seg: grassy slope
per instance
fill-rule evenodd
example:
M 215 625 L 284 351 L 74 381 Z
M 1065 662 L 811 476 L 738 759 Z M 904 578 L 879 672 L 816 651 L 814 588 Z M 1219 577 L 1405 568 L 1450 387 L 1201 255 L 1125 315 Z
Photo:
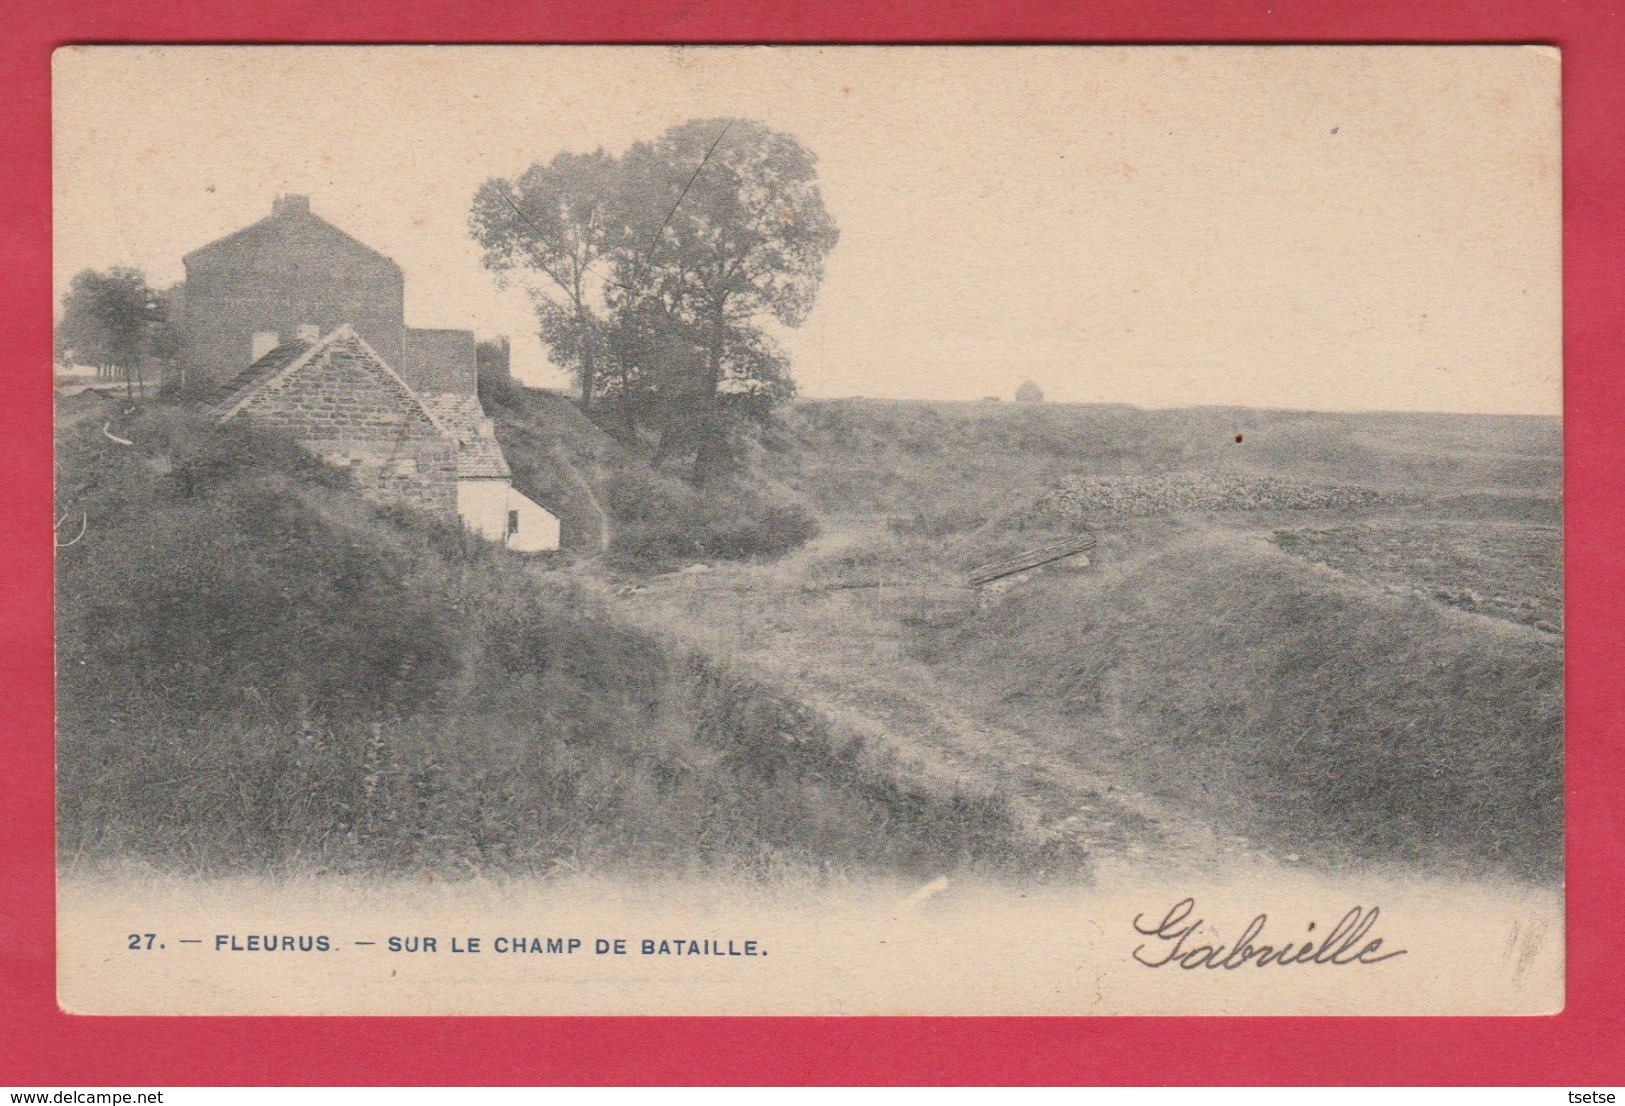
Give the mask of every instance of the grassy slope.
M 1561 855 L 1561 646 L 1557 637 L 1499 620 L 1452 611 L 1413 595 L 1392 595 L 1288 557 L 1263 540 L 1230 529 L 1195 527 L 1155 550 L 1092 574 L 1042 578 L 931 643 L 942 667 L 975 686 L 988 709 L 1024 714 L 1052 728 L 1063 755 L 1097 769 L 1116 765 L 1137 787 L 1220 820 L 1277 852 L 1318 855 L 1328 861 L 1376 859 L 1550 875 Z
M 549 508 L 561 519 L 561 546 L 571 550 L 600 550 L 609 539 L 609 522 L 600 497 L 610 471 L 625 459 L 624 449 L 584 418 L 572 401 L 561 394 L 513 386 L 497 394 L 482 396 L 496 425 L 497 436 L 511 465 L 513 484 L 522 493 Z
M 65 859 L 133 857 L 190 870 L 507 871 L 937 872 L 1034 868 L 1054 861 L 992 798 L 900 778 L 852 737 L 785 693 L 628 621 L 588 586 L 421 519 L 370 506 L 290 442 L 152 407 L 130 417 L 87 396 L 59 422 L 57 489 L 62 510 L 87 514 L 85 537 L 58 553 L 59 840 Z M 129 447 L 100 434 L 107 418 Z
M 1328 864 L 1365 860 L 1550 876 L 1560 859 L 1561 639 L 1505 620 L 1454 611 L 1433 597 L 1442 581 L 1422 577 L 1409 589 L 1380 572 L 1337 574 L 1269 543 L 1272 530 L 1366 522 L 1402 533 L 1447 533 L 1459 545 L 1437 567 L 1470 569 L 1474 525 L 1519 529 L 1533 575 L 1550 575 L 1560 514 L 1560 430 L 1555 419 L 1192 409 L 1181 411 L 846 400 L 799 404 L 758 458 L 767 475 L 806 496 L 855 538 L 780 570 L 714 578 L 693 594 L 666 595 L 665 625 L 697 624 L 727 647 L 820 689 L 925 759 L 989 772 L 1025 797 L 1037 797 L 1070 767 L 1145 792 L 1270 850 Z M 975 613 L 956 575 L 982 559 L 1043 537 L 1014 527 L 1020 506 L 1063 477 L 1215 470 L 1404 490 L 1407 504 L 1364 513 L 1358 521 L 1336 512 L 1260 512 L 1178 518 L 1089 518 L 1101 539 L 1094 569 L 1043 574 Z M 1093 804 L 1082 783 L 1049 802 Z M 770 610 L 768 634 L 749 624 L 752 609 Z

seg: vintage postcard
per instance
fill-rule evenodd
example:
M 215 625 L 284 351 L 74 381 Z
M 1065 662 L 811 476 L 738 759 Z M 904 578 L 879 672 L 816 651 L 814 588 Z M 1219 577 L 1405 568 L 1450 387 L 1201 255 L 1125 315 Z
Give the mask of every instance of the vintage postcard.
M 53 58 L 59 1004 L 75 1014 L 1547 1014 L 1564 1006 L 1562 438 L 1559 53 L 1548 47 L 252 47 L 64 47 Z

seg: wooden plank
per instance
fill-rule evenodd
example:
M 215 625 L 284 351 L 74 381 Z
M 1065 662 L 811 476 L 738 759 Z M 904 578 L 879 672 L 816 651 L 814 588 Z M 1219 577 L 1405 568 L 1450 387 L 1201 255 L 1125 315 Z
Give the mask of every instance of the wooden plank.
M 1083 536 L 1062 542 L 1012 555 L 984 566 L 979 571 L 1019 563 L 1041 563 L 1047 559 L 1068 555 L 1086 550 L 1095 544 L 1091 536 Z
M 1085 535 L 1063 542 L 1024 552 L 977 568 L 968 576 L 972 586 L 978 586 L 1009 575 L 1028 570 L 1083 552 L 1093 547 L 1095 543 L 1092 536 Z

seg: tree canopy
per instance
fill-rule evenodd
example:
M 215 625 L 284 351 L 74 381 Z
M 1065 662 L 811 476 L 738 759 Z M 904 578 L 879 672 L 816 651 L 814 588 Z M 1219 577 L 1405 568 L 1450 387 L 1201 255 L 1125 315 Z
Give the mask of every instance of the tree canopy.
M 168 359 L 178 355 L 178 337 L 171 323 L 170 302 L 180 302 L 181 291 L 177 288 L 162 293 L 151 288 L 141 270 L 115 266 L 105 271 L 85 269 L 74 277 L 63 301 L 63 316 L 55 331 L 55 354 L 60 359 L 101 368 L 122 370 L 128 380 L 136 375 L 144 358 Z
M 521 272 L 540 276 L 526 288 L 538 313 L 541 335 L 557 363 L 578 379 L 584 406 L 590 409 L 601 388 L 597 367 L 602 336 L 601 303 L 603 276 L 595 269 L 612 249 L 620 172 L 619 164 L 602 150 L 591 154 L 558 153 L 549 164 L 534 164 L 514 181 L 492 179 L 475 196 L 469 224 L 473 236 L 485 250 L 484 263 L 502 282 Z
M 764 325 L 800 326 L 817 298 L 826 258 L 838 240 L 838 230 L 822 203 L 813 155 L 792 138 L 753 120 L 691 120 L 621 155 L 562 153 L 511 180 L 492 179 L 475 196 L 469 226 L 499 281 L 524 280 L 537 310 L 539 332 L 555 363 L 575 376 L 587 411 L 603 407 L 626 433 L 656 435 L 655 461 L 692 452 L 695 482 L 729 468 L 736 431 L 794 393 L 788 362 Z

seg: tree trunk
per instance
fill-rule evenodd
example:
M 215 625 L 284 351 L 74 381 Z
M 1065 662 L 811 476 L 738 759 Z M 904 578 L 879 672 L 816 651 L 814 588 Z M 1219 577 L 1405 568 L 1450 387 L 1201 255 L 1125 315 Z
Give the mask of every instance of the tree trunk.
M 719 313 L 713 324 L 707 356 L 706 373 L 696 427 L 696 447 L 691 483 L 698 487 L 725 467 L 726 457 L 725 429 L 720 414 L 719 393 L 724 325 Z
M 621 419 L 628 442 L 637 442 L 637 427 L 630 379 L 625 379 L 621 384 L 619 408 Z
M 582 348 L 581 366 L 581 407 L 584 413 L 592 410 L 593 397 L 597 383 L 597 373 L 594 349 L 594 345 L 589 316 L 577 292 L 576 307 L 581 335 Z

